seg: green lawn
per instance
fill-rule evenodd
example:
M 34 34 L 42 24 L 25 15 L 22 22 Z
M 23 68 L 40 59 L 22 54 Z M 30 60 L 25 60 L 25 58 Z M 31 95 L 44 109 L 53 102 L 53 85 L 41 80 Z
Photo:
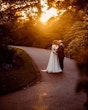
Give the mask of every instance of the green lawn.
M 17 52 L 15 53 L 21 57 L 18 57 L 15 59 L 17 63 L 17 65 L 15 65 L 12 69 L 8 70 L 2 69 L 0 71 L 0 94 L 3 94 L 12 92 L 21 88 L 28 85 L 29 84 L 33 81 L 37 79 L 38 75 L 39 72 L 37 68 L 34 64 L 32 60 L 27 53 L 26 54 L 23 50 L 19 49 L 16 49 Z

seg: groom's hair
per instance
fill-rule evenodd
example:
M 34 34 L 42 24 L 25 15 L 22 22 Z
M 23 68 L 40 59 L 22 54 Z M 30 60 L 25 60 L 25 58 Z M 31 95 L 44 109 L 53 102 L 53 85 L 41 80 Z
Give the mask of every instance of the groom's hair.
M 61 43 L 63 43 L 63 41 L 61 40 L 58 41 Z

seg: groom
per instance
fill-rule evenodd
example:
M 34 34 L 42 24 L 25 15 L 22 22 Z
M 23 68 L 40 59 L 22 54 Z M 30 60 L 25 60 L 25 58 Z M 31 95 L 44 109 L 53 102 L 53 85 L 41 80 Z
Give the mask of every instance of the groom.
M 58 56 L 61 69 L 63 70 L 64 64 L 64 56 L 65 58 L 64 49 L 65 47 L 62 40 L 58 40 L 58 46 L 59 44 L 58 52 Z

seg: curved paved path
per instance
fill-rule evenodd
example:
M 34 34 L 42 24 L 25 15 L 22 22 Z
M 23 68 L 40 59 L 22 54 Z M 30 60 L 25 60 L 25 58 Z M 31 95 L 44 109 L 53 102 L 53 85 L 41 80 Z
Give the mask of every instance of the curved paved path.
M 75 89 L 78 77 L 78 72 L 74 61 L 67 58 L 65 58 L 64 63 L 64 73 L 62 74 L 50 74 L 43 72 L 41 72 L 41 80 L 37 82 L 33 86 L 25 88 L 25 89 L 18 91 L 15 92 L 4 96 L 0 96 L 0 110 L 84 110 L 83 105 L 84 101 L 85 103 L 86 97 L 84 93 L 77 94 L 75 93 Z M 32 58 L 35 62 L 39 69 L 40 70 L 45 68 L 47 64 L 50 52 L 49 50 L 42 49 L 36 48 L 22 47 L 18 47 L 24 49 Z

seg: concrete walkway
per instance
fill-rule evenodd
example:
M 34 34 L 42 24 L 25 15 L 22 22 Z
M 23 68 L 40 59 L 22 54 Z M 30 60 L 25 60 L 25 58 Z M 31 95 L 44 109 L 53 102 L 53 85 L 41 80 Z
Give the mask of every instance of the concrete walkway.
M 84 110 L 83 103 L 85 102 L 86 98 L 85 94 L 83 93 L 77 94 L 75 93 L 75 89 L 78 77 L 78 71 L 77 69 L 74 61 L 70 59 L 66 58 L 65 57 L 64 64 L 64 73 L 62 74 L 49 74 L 41 71 L 41 79 L 32 86 L 22 89 L 24 90 L 17 91 L 13 93 L 4 96 L 0 96 L 0 110 Z M 23 47 L 18 47 L 25 50 L 32 58 L 38 67 L 40 71 L 42 70 L 40 69 L 45 69 L 47 65 L 49 57 L 50 51 L 50 50 L 41 49 L 37 48 Z

